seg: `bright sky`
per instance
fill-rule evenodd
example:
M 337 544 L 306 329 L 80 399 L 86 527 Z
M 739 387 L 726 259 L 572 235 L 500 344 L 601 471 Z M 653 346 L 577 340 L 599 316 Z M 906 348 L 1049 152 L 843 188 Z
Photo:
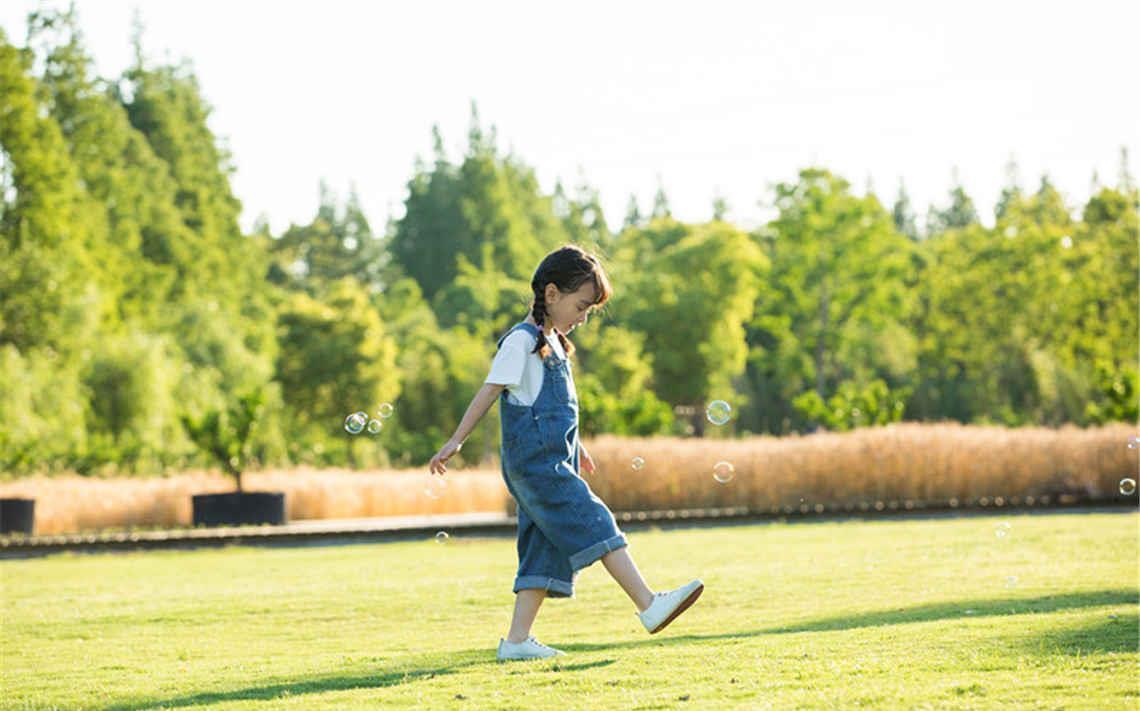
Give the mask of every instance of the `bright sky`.
M 376 231 L 391 212 L 399 216 L 416 154 L 431 157 L 431 125 L 438 122 L 453 160 L 465 147 L 471 99 L 477 102 L 484 124 L 495 124 L 502 148 L 514 148 L 550 192 L 557 177 L 574 186 L 582 175 L 600 190 L 610 223 L 619 225 L 631 193 L 648 212 L 660 176 L 679 220 L 706 220 L 716 193 L 728 199 L 731 219 L 746 227 L 766 219 L 771 183 L 794 180 L 798 169 L 818 163 L 842 175 L 862 194 L 868 179 L 889 208 L 902 178 L 921 220 L 929 203 L 946 204 L 954 166 L 988 225 L 1010 155 L 1018 160 L 1022 187 L 1034 190 L 1045 171 L 1075 209 L 1087 198 L 1094 169 L 1104 184 L 1116 184 L 1121 146 L 1127 146 L 1134 176 L 1140 144 L 1140 94 L 1133 86 L 1140 2 L 1096 0 L 1079 3 L 958 0 L 954 3 L 816 1 L 791 3 L 695 2 L 386 2 L 243 0 L 75 0 L 85 36 L 101 76 L 116 76 L 130 63 L 131 14 L 137 5 L 146 24 L 145 51 L 151 59 L 190 57 L 212 107 L 211 128 L 228 142 L 238 167 L 234 183 L 247 228 L 263 212 L 275 231 L 313 218 L 321 177 L 343 195 L 353 180 Z M 21 46 L 31 0 L 6 0 L 0 7 L 0 26 Z

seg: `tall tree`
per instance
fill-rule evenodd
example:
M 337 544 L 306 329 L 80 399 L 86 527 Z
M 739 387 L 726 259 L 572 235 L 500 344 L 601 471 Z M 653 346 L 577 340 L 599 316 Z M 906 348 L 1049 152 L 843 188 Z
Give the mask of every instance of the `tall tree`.
M 301 226 L 291 225 L 281 237 L 268 243 L 275 260 L 269 271 L 271 280 L 315 294 L 322 293 L 331 284 L 351 275 L 368 291 L 379 291 L 384 287 L 386 265 L 382 239 L 374 234 L 361 206 L 354 185 L 344 205 L 338 204 L 338 198 L 322 180 L 319 189 L 319 202 L 316 214 L 311 222 Z
M 0 140 L 10 172 L 14 197 L 5 208 L 0 256 L 0 344 L 11 344 L 25 353 L 36 347 L 48 347 L 59 353 L 73 353 L 98 320 L 84 302 L 89 298 L 98 298 L 97 267 L 92 251 L 107 241 L 104 227 L 100 222 L 99 207 L 82 191 L 80 177 L 58 124 L 37 97 L 43 94 L 31 73 L 31 53 L 13 47 L 0 29 Z
M 917 241 L 921 238 L 916 222 L 916 217 L 913 211 L 908 194 L 902 179 L 900 177 L 898 193 L 892 209 L 892 217 L 896 230 L 905 235 L 913 241 Z
M 467 156 L 457 168 L 450 165 L 442 153 L 442 142 L 437 140 L 437 163 L 430 171 L 418 172 L 410 183 L 405 215 L 398 221 L 390 243 L 394 259 L 421 287 L 426 298 L 434 300 L 442 288 L 453 282 L 458 274 L 462 258 L 482 271 L 497 270 L 514 279 L 528 279 L 545 253 L 570 239 L 563 225 L 554 212 L 552 197 L 542 194 L 535 172 L 515 155 L 500 156 L 494 140 L 494 129 L 484 130 L 473 105 Z
M 776 375 L 780 383 L 779 397 L 786 405 L 810 388 L 818 401 L 825 401 L 849 380 L 862 388 L 881 378 L 891 387 L 901 387 L 913 362 L 914 346 L 904 325 L 911 305 L 906 281 L 910 268 L 911 242 L 894 228 L 893 220 L 873 195 L 861 198 L 851 195 L 848 183 L 823 169 L 802 169 L 797 183 L 780 183 L 775 187 L 778 216 L 761 235 L 773 269 L 759 302 L 749 341 L 758 349 L 757 365 Z
M 959 177 L 957 168 L 953 169 L 953 186 L 950 192 L 950 205 L 944 209 L 939 209 L 932 206 L 928 212 L 926 224 L 926 231 L 927 235 L 935 234 L 950 229 L 960 229 L 979 222 L 978 217 L 973 201 L 966 192 Z
M 669 200 L 660 176 L 658 176 L 658 184 L 654 199 L 651 215 L 651 219 L 658 219 L 672 216 Z
M 373 412 L 380 403 L 394 400 L 399 393 L 400 385 L 396 363 L 397 347 L 363 290 L 354 279 L 346 278 L 332 285 L 321 301 L 302 293 L 293 293 L 283 307 L 277 320 L 282 339 L 276 370 L 289 411 L 297 424 L 298 443 L 341 443 L 346 440 L 333 438 L 348 415 L 357 411 Z M 359 438 L 348 439 L 346 452 L 354 465 L 358 463 Z
M 1005 166 L 1006 184 L 1003 188 L 994 209 L 996 219 L 1001 220 L 1008 212 L 1012 206 L 1020 202 L 1023 198 L 1023 193 L 1020 184 L 1020 171 L 1015 157 L 1011 155 Z
M 694 414 L 692 424 L 697 434 L 703 433 L 703 403 L 721 393 L 733 393 L 733 380 L 743 373 L 747 352 L 743 328 L 751 318 L 761 280 L 769 263 L 747 235 L 727 223 L 719 222 L 690 227 L 665 218 L 651 223 L 656 230 L 632 232 L 620 243 L 617 261 L 638 267 L 616 270 L 615 279 L 626 286 L 622 297 L 615 297 L 614 311 L 621 314 L 621 325 L 644 335 L 646 352 L 653 353 L 653 379 L 659 397 Z
M 623 222 L 623 229 L 642 226 L 643 219 L 636 195 L 631 194 L 627 203 L 627 207 Z
M 730 207 L 725 197 L 718 193 L 713 197 L 712 208 L 712 219 L 715 221 L 726 221 Z

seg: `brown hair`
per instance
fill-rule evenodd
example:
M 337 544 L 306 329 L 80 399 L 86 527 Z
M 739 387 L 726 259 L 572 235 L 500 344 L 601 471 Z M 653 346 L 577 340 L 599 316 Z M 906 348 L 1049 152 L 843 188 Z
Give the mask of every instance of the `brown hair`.
M 564 294 L 574 293 L 586 282 L 592 280 L 596 293 L 594 305 L 601 306 L 612 296 L 612 288 L 604 270 L 597 257 L 574 245 L 567 245 L 547 255 L 537 268 L 531 282 L 534 298 L 531 314 L 540 328 L 535 350 L 544 359 L 551 353 L 542 326 L 546 315 L 545 286 L 552 283 Z M 574 345 L 559 331 L 558 337 L 567 357 L 574 352 Z

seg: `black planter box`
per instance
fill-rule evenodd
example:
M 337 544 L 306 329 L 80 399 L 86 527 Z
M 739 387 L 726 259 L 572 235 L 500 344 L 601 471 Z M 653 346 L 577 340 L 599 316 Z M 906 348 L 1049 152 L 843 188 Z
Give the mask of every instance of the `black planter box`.
M 286 523 L 285 492 L 232 492 L 234 493 L 196 495 L 192 496 L 193 524 L 209 526 L 251 524 L 270 524 L 277 525 Z
M 0 502 L 0 534 L 20 533 L 32 535 L 34 526 L 34 499 L 14 498 L 2 498 Z

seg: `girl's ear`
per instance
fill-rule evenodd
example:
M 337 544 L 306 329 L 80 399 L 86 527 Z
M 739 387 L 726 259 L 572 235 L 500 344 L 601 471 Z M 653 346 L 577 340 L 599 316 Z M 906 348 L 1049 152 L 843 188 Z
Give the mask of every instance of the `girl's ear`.
M 552 283 L 548 283 L 545 288 L 545 300 L 547 304 L 552 304 L 556 302 L 560 294 L 557 286 Z

